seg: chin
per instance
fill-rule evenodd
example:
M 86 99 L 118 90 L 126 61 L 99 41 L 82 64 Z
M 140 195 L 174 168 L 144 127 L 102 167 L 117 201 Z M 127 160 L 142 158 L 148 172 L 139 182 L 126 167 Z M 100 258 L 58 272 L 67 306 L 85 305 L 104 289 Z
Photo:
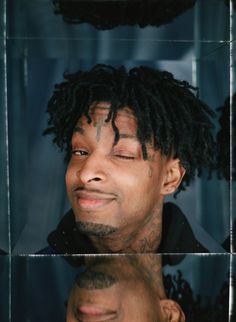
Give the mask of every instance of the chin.
M 89 235 L 99 237 L 105 237 L 112 236 L 113 234 L 117 232 L 117 228 L 114 227 L 110 225 L 101 224 L 85 221 L 76 220 L 76 225 L 78 230 L 86 235 Z

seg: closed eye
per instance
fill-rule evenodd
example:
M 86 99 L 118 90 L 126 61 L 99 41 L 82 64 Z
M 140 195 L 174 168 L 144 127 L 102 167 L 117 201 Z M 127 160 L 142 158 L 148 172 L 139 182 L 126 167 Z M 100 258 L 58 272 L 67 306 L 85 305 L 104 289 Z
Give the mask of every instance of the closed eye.
M 133 160 L 136 158 L 132 156 L 121 155 L 117 154 L 115 156 L 122 159 L 129 160 Z

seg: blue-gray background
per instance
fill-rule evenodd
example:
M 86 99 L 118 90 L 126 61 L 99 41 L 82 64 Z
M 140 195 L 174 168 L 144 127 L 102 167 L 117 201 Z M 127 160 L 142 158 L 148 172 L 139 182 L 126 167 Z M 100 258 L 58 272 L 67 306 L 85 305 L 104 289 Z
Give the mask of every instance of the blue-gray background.
M 12 287 L 12 321 L 49 322 L 54 321 L 61 322 L 65 322 L 66 310 L 66 304 L 76 276 L 81 269 L 73 267 L 67 264 L 63 258 L 52 256 L 44 256 L 36 257 L 28 256 L 20 257 L 13 257 L 12 283 L 15 287 Z M 173 278 L 178 276 L 178 269 L 182 272 L 184 280 L 188 282 L 191 289 L 195 303 L 199 295 L 201 298 L 201 307 L 208 306 L 209 310 L 216 301 L 218 296 L 220 296 L 222 288 L 225 283 L 229 285 L 229 254 L 225 255 L 213 255 L 205 256 L 189 255 L 184 259 L 180 265 L 172 267 L 167 265 L 163 270 L 164 275 L 170 274 Z M 220 299 L 225 301 L 227 309 L 228 295 L 227 292 L 224 297 Z M 208 322 L 216 322 L 210 318 Z
M 87 69 L 98 63 L 106 63 L 118 66 L 122 64 L 128 67 L 143 64 L 172 72 L 176 78 L 186 80 L 200 88 L 200 97 L 214 109 L 222 105 L 230 90 L 229 85 L 230 65 L 229 56 L 229 10 L 222 0 L 199 0 L 194 7 L 175 19 L 172 23 L 158 27 L 118 27 L 112 30 L 99 31 L 89 24 L 69 25 L 62 21 L 62 17 L 54 14 L 53 6 L 50 0 L 15 0 L 8 2 L 7 47 L 7 91 L 9 138 L 10 207 L 11 235 L 11 246 L 13 254 L 24 253 L 34 253 L 45 247 L 48 233 L 53 230 L 63 215 L 69 209 L 64 182 L 65 165 L 63 161 L 63 155 L 52 145 L 50 137 L 41 137 L 47 123 L 46 107 L 55 83 L 61 82 L 65 71 L 73 72 L 80 68 Z M 227 182 L 221 181 L 215 177 L 210 181 L 203 177 L 179 195 L 176 201 L 188 218 L 199 240 L 213 252 L 223 251 L 217 244 L 221 244 L 229 234 L 230 213 L 229 208 L 229 186 Z M 6 229 L 7 214 L 3 207 L 3 212 L 6 216 L 1 217 L 3 233 L 0 234 L 0 248 L 8 249 Z M 4 189 L 3 198 L 7 198 L 8 189 Z M 0 174 L 5 180 L 5 171 Z
M 198 0 L 194 8 L 179 16 L 170 24 L 157 28 L 119 27 L 109 31 L 99 31 L 87 24 L 77 25 L 66 25 L 61 17 L 54 15 L 51 0 L 0 0 L 0 175 L 1 188 L 0 197 L 0 250 L 10 252 L 10 256 L 0 256 L 0 321 L 8 321 L 8 284 L 12 277 L 12 305 L 15 321 L 19 321 L 17 314 L 24 320 L 37 321 L 37 317 L 43 317 L 40 321 L 64 321 L 65 309 L 63 305 L 74 277 L 75 269 L 71 268 L 61 259 L 52 257 L 39 258 L 11 256 L 21 253 L 34 253 L 45 247 L 48 233 L 52 230 L 69 207 L 64 184 L 65 165 L 63 161 L 63 155 L 52 145 L 50 137 L 42 137 L 42 132 L 47 123 L 47 117 L 45 113 L 47 102 L 52 93 L 54 84 L 63 80 L 62 75 L 65 71 L 75 71 L 80 68 L 87 69 L 98 63 L 106 63 L 118 66 L 122 64 L 128 67 L 143 64 L 171 71 L 178 78 L 186 80 L 200 88 L 200 97 L 214 109 L 220 107 L 230 92 L 230 73 L 232 82 L 232 91 L 236 90 L 234 82 L 233 65 L 230 72 L 230 38 L 229 19 L 230 13 L 223 0 Z M 229 183 L 215 177 L 209 181 L 205 178 L 196 181 L 186 192 L 182 192 L 175 201 L 188 217 L 198 238 L 213 251 L 221 251 L 218 245 L 229 235 L 230 208 L 229 197 Z M 219 283 L 224 280 L 229 268 L 228 256 L 221 255 L 219 260 L 210 257 L 201 256 L 183 261 L 181 268 L 195 290 L 205 295 L 214 296 Z M 61 308 L 54 311 L 50 303 L 55 303 L 55 308 Z M 232 57 L 234 63 L 235 52 L 231 50 Z M 9 263 L 13 274 L 9 276 Z M 37 303 L 37 293 L 42 302 Z M 47 310 L 42 309 L 47 302 Z M 5 17 L 6 3 L 8 11 Z M 213 281 L 207 277 L 215 277 Z

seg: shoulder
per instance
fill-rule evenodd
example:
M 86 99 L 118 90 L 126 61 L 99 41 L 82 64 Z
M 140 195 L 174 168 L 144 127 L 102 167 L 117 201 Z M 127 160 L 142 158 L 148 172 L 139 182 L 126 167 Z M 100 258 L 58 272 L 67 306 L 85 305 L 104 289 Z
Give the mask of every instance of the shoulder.
M 163 224 L 161 248 L 161 252 L 166 253 L 205 253 L 209 252 L 208 248 L 204 246 L 199 242 L 195 236 L 193 231 L 186 217 L 180 209 L 174 204 L 169 202 L 164 204 L 163 215 Z

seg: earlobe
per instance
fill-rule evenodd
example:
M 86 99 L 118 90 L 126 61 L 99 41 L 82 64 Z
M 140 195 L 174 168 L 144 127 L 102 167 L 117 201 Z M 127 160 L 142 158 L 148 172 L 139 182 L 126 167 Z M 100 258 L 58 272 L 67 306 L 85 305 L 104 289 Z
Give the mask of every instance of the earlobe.
M 176 190 L 180 184 L 184 175 L 186 171 L 182 165 L 181 164 L 179 159 L 170 159 L 168 162 L 167 166 L 166 173 L 163 184 L 162 190 L 162 194 L 165 195 L 171 194 L 176 191 Z
M 178 304 L 178 303 L 172 300 L 166 299 L 164 299 L 160 301 L 160 304 L 163 317 L 165 322 L 185 322 L 185 316 L 181 308 Z

